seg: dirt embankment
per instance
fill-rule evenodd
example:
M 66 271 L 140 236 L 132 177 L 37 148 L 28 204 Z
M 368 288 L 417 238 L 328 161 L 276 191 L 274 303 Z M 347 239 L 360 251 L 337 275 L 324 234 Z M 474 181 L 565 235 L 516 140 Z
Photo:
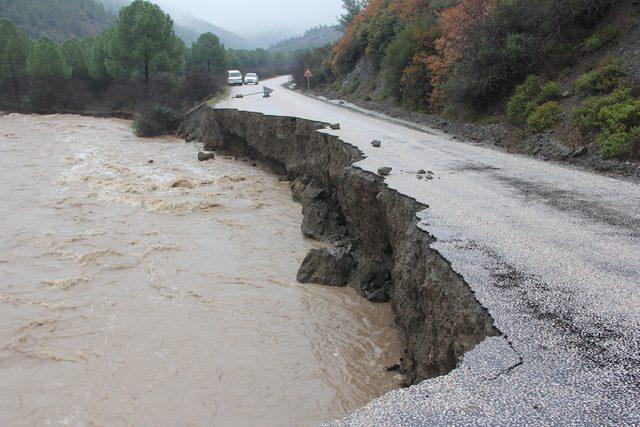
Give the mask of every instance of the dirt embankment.
M 330 243 L 330 249 L 312 251 L 305 260 L 297 277 L 302 281 L 353 287 L 372 302 L 389 301 L 393 307 L 395 323 L 404 346 L 402 369 L 411 383 L 447 373 L 456 367 L 465 354 L 488 336 L 499 334 L 486 310 L 479 304 L 463 279 L 453 271 L 448 261 L 430 247 L 434 239 L 418 227 L 416 213 L 428 207 L 387 187 L 381 177 L 353 166 L 363 155 L 359 150 L 335 137 L 316 131 L 327 126 L 323 123 L 288 117 L 277 117 L 233 110 L 215 110 L 203 106 L 189 115 L 182 124 L 181 133 L 184 137 L 204 141 L 209 149 L 226 151 L 251 158 L 269 165 L 275 173 L 287 176 L 291 181 L 293 197 L 302 204 L 304 216 L 302 230 L 305 235 Z

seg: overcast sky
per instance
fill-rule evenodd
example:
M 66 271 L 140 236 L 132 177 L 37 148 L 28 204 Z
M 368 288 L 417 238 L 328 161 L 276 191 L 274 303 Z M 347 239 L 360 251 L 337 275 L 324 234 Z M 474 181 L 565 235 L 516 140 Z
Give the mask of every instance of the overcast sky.
M 185 11 L 192 15 L 233 32 L 242 37 L 251 39 L 262 34 L 279 34 L 289 36 L 296 35 L 318 24 L 336 24 L 338 16 L 342 13 L 342 0 L 161 0 L 161 2 Z

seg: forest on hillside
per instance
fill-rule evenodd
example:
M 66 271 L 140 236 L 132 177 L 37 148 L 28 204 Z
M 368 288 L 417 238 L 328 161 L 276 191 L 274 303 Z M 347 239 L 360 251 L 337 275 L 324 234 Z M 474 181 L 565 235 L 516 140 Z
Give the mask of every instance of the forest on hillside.
M 46 36 L 57 42 L 62 42 L 72 38 L 97 35 L 113 24 L 114 16 L 99 3 L 94 0 L 0 0 L 0 17 L 10 20 L 16 25 L 25 30 L 30 37 L 35 39 Z
M 345 96 L 376 101 L 394 100 L 406 109 L 474 120 L 504 115 L 509 125 L 519 128 L 526 134 L 538 133 L 557 128 L 568 143 L 572 140 L 593 142 L 603 156 L 621 158 L 638 156 L 640 149 L 640 101 L 638 97 L 638 82 L 625 64 L 625 58 L 606 54 L 625 35 L 637 27 L 639 17 L 637 1 L 614 0 L 344 0 L 347 14 L 341 19 L 346 28 L 344 36 L 332 48 L 321 48 L 300 57 L 293 72 L 297 80 L 303 82 L 302 74 L 307 67 L 313 68 L 315 84 Z M 603 23 L 608 16 L 619 9 L 621 17 L 612 24 Z M 572 75 L 577 68 L 581 74 Z
M 269 51 L 288 53 L 303 49 L 322 47 L 328 45 L 332 44 L 339 40 L 343 34 L 341 26 L 331 26 L 321 25 L 308 30 L 301 36 L 289 38 L 276 43 L 269 47 Z
M 156 5 L 146 0 L 136 0 L 120 11 L 115 23 L 96 37 L 74 38 L 60 44 L 45 36 L 33 41 L 26 32 L 9 20 L 0 20 L 0 108 L 12 111 L 60 112 L 67 111 L 87 111 L 105 114 L 139 112 L 138 129 L 141 134 L 163 133 L 177 115 L 178 110 L 188 108 L 221 92 L 225 82 L 227 68 L 235 68 L 259 73 L 264 76 L 287 72 L 290 57 L 280 53 L 271 53 L 263 49 L 249 50 L 227 50 L 216 35 L 204 33 L 189 47 L 176 35 L 173 20 Z

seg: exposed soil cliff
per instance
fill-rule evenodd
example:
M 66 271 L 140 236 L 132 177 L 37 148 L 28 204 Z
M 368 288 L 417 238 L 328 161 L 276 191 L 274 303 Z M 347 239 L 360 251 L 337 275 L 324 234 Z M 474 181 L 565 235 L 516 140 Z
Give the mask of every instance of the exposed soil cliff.
M 405 348 L 402 367 L 411 383 L 446 373 L 456 367 L 466 352 L 472 349 L 486 337 L 499 334 L 486 310 L 479 304 L 463 279 L 453 271 L 448 261 L 430 247 L 434 239 L 418 227 L 416 213 L 428 207 L 387 187 L 383 178 L 353 166 L 364 157 L 359 150 L 336 137 L 317 131 L 326 128 L 327 124 L 289 117 L 266 116 L 261 114 L 203 107 L 189 114 L 180 130 L 183 136 L 205 142 L 209 149 L 226 151 L 246 156 L 269 165 L 275 173 L 288 176 L 292 183 L 292 196 L 302 204 L 304 216 L 302 230 L 305 235 L 333 244 L 333 248 L 309 253 L 297 277 L 302 281 L 338 286 L 350 285 L 372 302 L 388 301 L 392 304 L 395 321 Z

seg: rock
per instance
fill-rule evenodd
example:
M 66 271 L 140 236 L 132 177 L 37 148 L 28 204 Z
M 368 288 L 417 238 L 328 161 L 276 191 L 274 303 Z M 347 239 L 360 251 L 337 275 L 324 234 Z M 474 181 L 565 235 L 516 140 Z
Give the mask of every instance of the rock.
M 565 91 L 562 93 L 562 97 L 564 98 L 568 98 L 571 94 L 569 91 Z
M 577 149 L 577 150 L 573 152 L 571 156 L 574 158 L 577 158 L 586 155 L 588 152 L 588 150 L 586 146 L 582 146 Z
M 353 259 L 349 253 L 343 248 L 325 248 L 311 250 L 303 262 L 297 274 L 297 280 L 301 283 L 314 283 L 328 286 L 341 287 L 347 286 L 350 275 L 355 266 Z
M 304 190 L 303 193 L 303 197 L 309 200 L 314 200 L 319 199 L 322 195 L 324 191 L 323 189 L 314 185 L 307 185 Z
M 329 127 L 330 129 L 335 130 L 340 130 L 341 128 L 340 124 L 338 123 L 334 123 L 336 124 L 330 124 Z
M 433 175 L 426 175 L 426 179 L 428 180 L 432 180 L 434 179 Z
M 378 174 L 382 176 L 387 176 L 391 173 L 392 169 L 391 167 L 382 167 L 378 169 Z
M 194 184 L 190 181 L 186 179 L 180 179 L 172 183 L 171 188 L 184 188 L 191 189 L 195 188 L 195 184 Z
M 423 180 L 424 178 L 424 176 L 422 175 L 417 175 L 417 179 L 419 180 Z
M 193 135 L 189 134 L 185 136 L 185 142 L 189 143 L 193 141 L 194 141 L 195 137 L 194 139 Z
M 376 148 L 382 147 L 381 146 L 381 141 L 377 140 L 373 140 L 371 143 L 372 146 Z
M 211 152 L 200 151 L 198 154 L 198 160 L 202 162 L 210 160 L 215 159 L 215 153 Z
M 425 175 L 427 172 L 423 169 L 421 169 L 417 171 L 417 174 L 421 175 Z
M 154 162 L 154 160 L 150 159 L 149 161 L 148 159 L 148 164 L 153 164 Z
M 371 302 L 376 303 L 381 303 L 388 302 L 389 298 L 385 290 L 383 289 L 377 289 L 372 291 L 366 292 L 364 293 L 364 297 Z

